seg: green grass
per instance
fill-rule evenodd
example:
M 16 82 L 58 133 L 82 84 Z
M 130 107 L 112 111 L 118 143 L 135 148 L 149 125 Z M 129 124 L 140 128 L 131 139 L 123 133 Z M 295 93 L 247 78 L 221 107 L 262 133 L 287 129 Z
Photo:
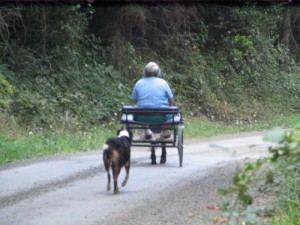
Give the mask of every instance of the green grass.
M 283 195 L 278 201 L 279 202 L 275 202 L 275 213 L 273 217 L 268 220 L 267 225 L 300 225 L 300 204 L 299 187 L 299 183 L 298 181 L 284 180 L 285 187 L 282 187 L 286 190 L 288 190 L 288 192 Z
M 0 133 L 0 163 L 10 162 L 22 159 L 26 159 L 41 156 L 57 154 L 68 153 L 80 151 L 87 151 L 91 150 L 98 149 L 102 146 L 107 137 L 113 136 L 115 134 L 115 130 L 111 129 L 104 128 L 100 129 L 95 129 L 85 132 L 65 132 L 61 131 L 53 132 L 48 131 L 35 134 L 31 132 L 18 131 L 17 134 L 15 131 L 10 134 L 6 132 L 8 129 L 2 130 Z
M 282 210 L 280 209 L 276 211 L 276 216 L 268 221 L 268 224 L 271 225 L 300 225 L 300 207 L 293 204 L 291 204 L 284 210 Z M 298 203 L 299 205 L 299 202 Z
M 188 138 L 206 137 L 225 134 L 229 134 L 242 132 L 253 131 L 259 131 L 269 129 L 277 126 L 285 128 L 290 128 L 295 126 L 300 123 L 300 115 L 296 114 L 294 115 L 287 115 L 289 116 L 279 115 L 275 116 L 269 119 L 266 119 L 262 121 L 256 121 L 251 124 L 247 123 L 237 123 L 227 124 L 223 122 L 212 122 L 206 118 L 196 119 L 198 118 L 190 118 L 185 120 L 185 136 Z
M 230 194 L 234 193 L 239 201 L 244 206 L 244 199 L 240 198 L 241 194 L 245 190 L 247 191 L 250 183 L 256 181 L 255 183 L 260 185 L 255 187 L 255 191 L 264 190 L 265 195 L 273 196 L 272 208 L 266 207 L 265 210 L 266 214 L 253 214 L 258 220 L 257 222 L 249 221 L 246 224 L 285 225 L 300 225 L 300 181 L 299 177 L 300 169 L 299 165 L 300 155 L 300 131 L 298 115 L 283 117 L 274 117 L 266 123 L 261 123 L 257 128 L 265 129 L 265 126 L 269 127 L 278 126 L 285 128 L 293 127 L 294 129 L 287 130 L 285 136 L 277 137 L 275 132 L 272 134 L 278 145 L 272 149 L 276 154 L 275 158 L 271 156 L 263 160 L 259 159 L 256 163 L 265 163 L 264 169 L 259 173 L 259 177 L 254 178 L 254 173 L 244 174 L 245 169 L 250 170 L 258 168 L 254 165 L 261 165 L 257 164 L 248 165 L 234 175 L 233 185 L 226 188 Z M 245 215 L 246 218 L 251 218 L 253 213 L 245 207 L 239 208 L 236 204 L 232 204 L 232 208 L 229 208 L 231 216 L 232 212 L 238 215 Z M 235 222 L 231 224 L 239 224 Z M 264 199 L 258 200 L 258 202 Z
M 0 163 L 10 162 L 18 160 L 48 155 L 57 154 L 68 153 L 80 151 L 87 151 L 97 149 L 99 149 L 107 138 L 115 135 L 118 125 L 115 124 L 108 127 L 95 128 L 89 131 L 81 132 L 46 131 L 35 133 L 10 128 L 2 126 L 0 129 Z M 267 129 L 276 126 L 281 126 L 287 128 L 292 127 L 298 123 L 300 123 L 300 115 L 290 115 L 288 116 L 278 116 L 266 121 L 259 121 L 252 124 L 227 124 L 220 122 L 212 122 L 206 118 L 186 118 L 184 124 L 185 125 L 184 132 L 185 138 L 189 138 L 206 137 L 224 134 Z

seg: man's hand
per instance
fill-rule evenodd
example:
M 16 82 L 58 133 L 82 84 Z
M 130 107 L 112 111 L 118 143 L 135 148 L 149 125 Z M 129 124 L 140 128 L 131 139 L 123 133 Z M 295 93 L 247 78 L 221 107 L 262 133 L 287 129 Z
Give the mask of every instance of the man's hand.
M 169 106 L 174 106 L 175 105 L 174 100 L 173 98 L 168 100 L 169 104 Z

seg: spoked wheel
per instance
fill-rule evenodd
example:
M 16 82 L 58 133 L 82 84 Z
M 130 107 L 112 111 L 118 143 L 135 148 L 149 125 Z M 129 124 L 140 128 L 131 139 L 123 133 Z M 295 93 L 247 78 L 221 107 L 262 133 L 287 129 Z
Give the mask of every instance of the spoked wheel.
M 182 167 L 183 159 L 183 126 L 178 126 L 177 135 L 177 144 L 179 159 L 179 163 L 180 167 Z

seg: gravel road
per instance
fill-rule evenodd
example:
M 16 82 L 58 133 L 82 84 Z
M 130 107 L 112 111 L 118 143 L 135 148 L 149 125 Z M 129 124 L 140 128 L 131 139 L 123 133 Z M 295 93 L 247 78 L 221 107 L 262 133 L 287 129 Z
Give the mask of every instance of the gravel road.
M 185 141 L 183 167 L 179 167 L 177 149 L 168 149 L 168 156 L 166 165 L 150 165 L 150 151 L 146 148 L 132 148 L 132 163 L 129 180 L 127 186 L 120 189 L 121 194 L 115 195 L 110 192 L 106 192 L 106 174 L 103 169 L 101 150 L 84 153 L 68 155 L 60 155 L 0 165 L 0 225 L 7 225 L 110 225 L 149 224 L 153 225 L 170 224 L 215 224 L 215 220 L 221 211 L 209 209 L 211 205 L 215 206 L 223 201 L 223 197 L 217 194 L 217 189 L 229 185 L 238 165 L 246 158 L 258 158 L 267 155 L 267 149 L 270 144 L 262 141 L 263 132 L 254 132 L 226 136 Z M 119 179 L 120 184 L 124 176 L 123 170 Z

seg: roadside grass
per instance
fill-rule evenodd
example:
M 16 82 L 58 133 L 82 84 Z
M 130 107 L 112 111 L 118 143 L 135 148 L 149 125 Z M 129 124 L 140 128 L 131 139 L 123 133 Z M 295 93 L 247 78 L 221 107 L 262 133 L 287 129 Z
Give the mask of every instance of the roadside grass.
M 97 127 L 85 132 L 81 131 L 71 132 L 73 131 L 43 131 L 35 132 L 12 128 L 8 126 L 2 126 L 0 129 L 0 163 L 12 162 L 13 161 L 48 155 L 69 153 L 74 152 L 95 150 L 100 148 L 108 137 L 115 136 L 117 130 L 119 125 L 115 123 L 108 126 Z M 221 122 L 213 122 L 206 118 L 186 118 L 184 122 L 184 134 L 185 138 L 193 138 L 206 137 L 224 134 L 229 134 L 241 132 L 262 130 L 277 126 L 287 128 L 291 127 L 300 122 L 300 115 L 293 115 L 285 116 L 279 115 L 268 120 L 258 121 L 252 124 L 228 124 Z
M 283 209 L 277 209 L 276 212 L 276 216 L 268 221 L 267 225 L 299 225 L 300 223 L 300 207 L 299 205 L 300 203 L 299 198 L 296 206 L 294 203 L 290 203 Z
M 280 127 L 286 129 L 295 127 L 300 124 L 300 114 L 292 114 L 290 115 L 281 115 L 271 116 L 268 118 L 261 121 L 256 121 L 252 124 L 246 123 L 232 123 L 230 124 L 222 122 L 213 122 L 206 118 L 189 118 L 185 119 L 184 124 L 184 132 L 185 138 L 197 138 L 214 136 L 218 135 L 229 134 L 253 131 L 259 131 L 268 130 L 274 127 Z M 290 180 L 285 179 L 283 183 L 287 186 L 281 188 L 285 190 L 289 190 L 293 193 L 287 193 L 282 195 L 275 208 L 274 217 L 271 217 L 265 220 L 265 224 L 270 225 L 300 225 L 300 207 L 299 186 L 298 184 L 299 178 L 297 178 L 297 182 Z M 248 223 L 253 225 L 257 223 Z M 292 198 L 287 196 L 294 196 Z
M 290 155 L 287 159 L 279 160 L 276 165 L 277 165 L 274 169 L 276 170 L 274 174 L 277 180 L 274 184 L 276 188 L 274 187 L 275 192 L 277 192 L 277 198 L 274 203 L 274 216 L 269 219 L 267 225 L 300 225 L 300 183 L 299 174 L 300 170 L 299 163 L 300 137 L 298 132 L 298 135 L 295 135 L 294 138 L 289 138 L 290 143 L 298 143 L 298 147 L 294 149 L 298 152 L 294 155 Z
M 300 169 L 299 163 L 300 155 L 300 126 L 299 115 L 283 118 L 273 118 L 272 123 L 268 123 L 273 127 L 292 128 L 287 130 L 279 129 L 274 129 L 269 132 L 267 139 L 277 144 L 270 148 L 270 156 L 263 159 L 259 159 L 254 163 L 247 164 L 234 175 L 232 184 L 225 189 L 221 189 L 221 193 L 226 195 L 234 193 L 237 199 L 231 202 L 230 207 L 224 208 L 223 214 L 226 218 L 228 224 L 245 224 L 254 225 L 258 224 L 273 225 L 300 225 L 300 181 L 299 177 Z M 251 184 L 255 186 L 256 192 L 262 192 L 266 196 L 272 197 L 272 202 L 268 202 L 267 205 L 263 206 L 256 212 L 251 209 L 251 202 L 247 202 L 252 196 L 248 196 L 247 191 Z M 254 195 L 255 196 L 253 201 L 264 203 L 264 199 Z M 258 174 L 253 172 L 258 169 L 263 169 Z M 260 166 L 265 163 L 264 169 Z
M 190 118 L 185 120 L 184 125 L 185 136 L 188 138 L 206 137 L 219 135 L 253 131 L 260 131 L 269 129 L 273 127 L 291 128 L 300 123 L 300 114 L 293 114 L 291 115 L 277 115 L 261 121 L 256 121 L 251 124 L 245 122 L 233 123 L 229 124 L 224 122 L 212 122 L 206 118 Z
M 289 171 L 286 175 L 282 177 L 280 182 L 276 184 L 278 190 L 277 193 L 277 198 L 273 204 L 274 208 L 273 216 L 267 219 L 266 225 L 300 225 L 300 197 L 299 180 L 298 175 L 299 177 L 299 169 L 293 171 Z M 289 165 L 290 167 L 292 162 L 290 162 Z M 286 164 L 285 166 L 282 168 L 286 168 Z
M 100 129 L 95 128 L 86 132 L 80 131 L 75 132 L 53 131 L 47 131 L 34 133 L 32 132 L 20 131 L 13 131 L 8 128 L 4 129 L 5 128 L 0 129 L 0 163 L 12 162 L 18 160 L 25 159 L 42 156 L 67 153 L 88 151 L 100 148 L 108 137 L 115 135 L 115 130 L 104 127 Z

